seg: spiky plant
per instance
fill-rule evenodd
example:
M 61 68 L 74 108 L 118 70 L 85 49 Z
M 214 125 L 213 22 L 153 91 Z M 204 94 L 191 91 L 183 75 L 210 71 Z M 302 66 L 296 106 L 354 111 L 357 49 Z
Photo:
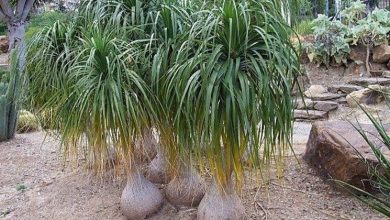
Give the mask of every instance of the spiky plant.
M 373 164 L 366 159 L 358 150 L 357 153 L 361 160 L 365 163 L 368 168 L 368 172 L 370 175 L 371 188 L 377 192 L 369 192 L 346 183 L 337 180 L 335 181 L 355 196 L 361 201 L 365 203 L 372 208 L 390 218 L 390 158 L 384 153 L 386 150 L 390 150 L 390 137 L 384 125 L 380 119 L 375 118 L 373 114 L 367 111 L 364 107 L 360 106 L 375 128 L 379 135 L 377 138 L 386 147 L 382 149 L 376 145 L 377 141 L 372 138 L 372 135 L 367 132 L 358 124 L 354 126 L 369 146 L 374 154 L 378 162 L 377 164 Z
M 158 102 L 154 103 L 156 109 L 159 109 L 156 120 L 154 123 L 160 132 L 161 147 L 160 152 L 164 152 L 164 155 L 158 155 L 149 167 L 153 168 L 158 164 L 168 167 L 164 169 L 160 167 L 160 170 L 166 170 L 168 177 L 172 179 L 166 187 L 166 195 L 168 200 L 176 205 L 184 205 L 191 206 L 198 205 L 204 194 L 204 184 L 198 173 L 193 169 L 191 161 L 191 153 L 188 148 L 184 147 L 187 143 L 179 142 L 178 137 L 177 128 L 175 123 L 181 100 L 182 94 L 180 90 L 175 90 L 175 84 L 169 84 L 169 72 L 176 64 L 193 57 L 196 52 L 196 45 L 193 40 L 195 33 L 199 33 L 201 25 L 198 24 L 198 15 L 194 11 L 194 7 L 184 1 L 170 2 L 162 4 L 160 10 L 156 11 L 156 14 L 152 32 L 155 37 L 155 41 L 150 44 L 150 50 L 145 51 L 149 56 L 150 64 L 149 73 L 146 77 L 151 83 L 152 93 L 156 95 Z M 169 162 L 157 162 L 163 160 Z
M 128 182 L 122 195 L 121 204 L 125 216 L 131 219 L 139 219 L 158 210 L 162 203 L 162 196 L 158 189 L 144 178 L 135 165 L 134 158 L 134 147 L 135 139 L 141 135 L 144 128 L 148 128 L 154 113 L 151 103 L 152 96 L 147 85 L 139 73 L 138 66 L 143 65 L 136 60 L 141 48 L 138 44 L 144 40 L 140 38 L 134 39 L 130 38 L 138 35 L 140 29 L 138 25 L 129 25 L 129 19 L 133 14 L 124 13 L 120 6 L 112 7 L 113 1 L 95 1 L 91 0 L 84 2 L 79 10 L 79 16 L 70 24 L 58 24 L 39 35 L 44 37 L 33 43 L 39 52 L 31 60 L 30 66 L 35 64 L 34 71 L 30 73 L 30 95 L 43 110 L 52 110 L 54 127 L 60 133 L 65 152 L 77 156 L 79 152 L 85 151 L 89 162 L 100 172 L 104 172 L 109 162 L 111 157 L 115 157 L 125 162 L 128 178 Z M 42 85 L 47 88 L 50 92 L 42 91 Z
M 212 168 L 216 184 L 201 203 L 198 215 L 201 219 L 239 217 L 243 215 L 238 198 L 231 189 L 232 185 L 231 176 L 233 172 L 239 186 L 243 179 L 243 155 L 245 151 L 251 152 L 251 160 L 255 166 L 269 165 L 271 161 L 281 162 L 282 156 L 291 140 L 292 118 L 292 107 L 290 90 L 292 81 L 299 68 L 298 60 L 293 48 L 289 41 L 289 30 L 284 21 L 279 8 L 275 1 L 228 1 L 199 16 L 201 29 L 186 39 L 192 42 L 196 42 L 191 56 L 176 57 L 174 66 L 168 70 L 165 92 L 170 97 L 180 96 L 180 102 L 175 117 L 175 126 L 179 147 L 184 147 L 196 152 L 205 151 L 209 162 Z M 215 189 L 224 189 L 216 193 Z

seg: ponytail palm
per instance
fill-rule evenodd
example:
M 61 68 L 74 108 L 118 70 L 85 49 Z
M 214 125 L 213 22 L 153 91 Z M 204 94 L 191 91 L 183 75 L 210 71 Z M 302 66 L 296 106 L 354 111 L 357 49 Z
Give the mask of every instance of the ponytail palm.
M 57 24 L 50 29 L 46 30 L 38 37 L 44 36 L 32 44 L 43 43 L 49 47 L 38 47 L 38 53 L 31 60 L 30 66 L 37 65 L 30 74 L 31 83 L 30 88 L 31 95 L 37 106 L 46 109 L 54 109 L 54 127 L 60 132 L 66 152 L 77 153 L 80 145 L 86 141 L 86 149 L 91 157 L 92 163 L 99 169 L 103 169 L 106 164 L 110 149 L 114 146 L 118 154 L 132 154 L 134 140 L 148 124 L 153 113 L 149 91 L 145 82 L 138 73 L 136 58 L 139 52 L 138 45 L 126 39 L 132 32 L 132 28 L 123 28 L 126 16 L 122 14 L 102 14 L 108 5 L 98 5 L 103 1 L 99 1 L 97 6 L 90 6 L 95 1 L 88 1 L 80 10 L 80 18 L 74 24 Z M 88 21 L 80 22 L 84 19 L 92 19 Z M 43 91 L 41 86 L 48 89 Z
M 241 182 L 243 174 L 243 153 L 249 150 L 251 154 L 251 159 L 254 165 L 267 165 L 273 160 L 279 162 L 291 139 L 292 123 L 291 83 L 299 68 L 297 57 L 289 40 L 289 30 L 280 14 L 280 10 L 274 2 L 270 1 L 225 1 L 222 6 L 202 15 L 201 32 L 197 32 L 194 40 L 198 45 L 193 57 L 182 60 L 171 68 L 168 75 L 168 90 L 173 94 L 178 92 L 182 93 L 180 104 L 175 120 L 178 136 L 180 143 L 192 143 L 193 151 L 205 150 L 219 187 L 225 188 L 229 185 L 231 174 L 235 173 L 237 183 Z

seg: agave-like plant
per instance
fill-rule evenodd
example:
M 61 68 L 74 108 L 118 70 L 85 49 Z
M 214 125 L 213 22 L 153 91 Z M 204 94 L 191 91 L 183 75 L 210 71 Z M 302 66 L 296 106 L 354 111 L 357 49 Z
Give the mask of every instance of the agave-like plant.
M 386 150 L 390 150 L 390 137 L 384 125 L 380 119 L 378 119 L 371 113 L 362 106 L 360 106 L 375 128 L 379 135 L 378 138 L 387 149 L 382 149 L 377 146 L 371 135 L 367 134 L 360 124 L 353 125 L 369 146 L 374 154 L 378 162 L 379 163 L 375 165 L 368 161 L 366 159 L 358 150 L 357 153 L 361 160 L 365 163 L 368 168 L 368 173 L 371 175 L 370 180 L 371 186 L 373 190 L 370 192 L 356 187 L 344 182 L 335 180 L 339 184 L 361 201 L 365 203 L 372 208 L 390 218 L 390 158 L 383 152 Z M 377 192 L 372 192 L 374 190 Z

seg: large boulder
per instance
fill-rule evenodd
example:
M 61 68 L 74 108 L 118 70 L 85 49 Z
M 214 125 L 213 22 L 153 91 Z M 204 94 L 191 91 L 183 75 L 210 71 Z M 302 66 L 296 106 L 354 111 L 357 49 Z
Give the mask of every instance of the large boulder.
M 354 127 L 349 122 L 339 121 L 328 121 L 324 122 L 315 122 L 312 127 L 307 145 L 306 151 L 304 155 L 304 159 L 313 166 L 319 169 L 320 173 L 327 179 L 331 179 L 331 178 L 343 181 L 358 187 L 370 187 L 363 181 L 369 178 L 368 169 L 367 164 L 358 156 L 358 152 L 370 163 L 374 165 L 378 163 L 376 158 L 368 144 Z M 390 152 L 378 138 L 378 134 L 372 125 L 360 124 L 361 128 L 368 133 L 369 139 L 377 145 L 386 155 L 390 157 Z M 390 126 L 386 126 L 385 129 L 390 132 Z
M 373 51 L 373 62 L 378 63 L 385 63 L 389 62 L 390 58 L 390 46 L 388 45 L 382 45 L 375 47 Z

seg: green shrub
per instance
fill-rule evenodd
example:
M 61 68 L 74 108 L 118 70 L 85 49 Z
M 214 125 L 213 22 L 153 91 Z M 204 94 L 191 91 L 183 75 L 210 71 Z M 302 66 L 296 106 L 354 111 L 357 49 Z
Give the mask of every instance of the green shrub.
M 350 48 L 346 40 L 347 28 L 339 21 L 329 20 L 331 19 L 324 15 L 319 15 L 318 18 L 313 21 L 314 28 L 315 42 L 311 43 L 305 45 L 310 60 L 319 64 L 319 65 L 323 64 L 328 67 L 331 63 L 335 63 L 339 64 L 342 63 L 347 64 L 347 58 L 350 52 Z
M 313 33 L 313 30 L 314 26 L 313 22 L 312 22 L 308 20 L 304 20 L 300 22 L 293 26 L 293 30 L 299 35 L 308 35 Z
M 54 11 L 49 11 L 41 14 L 37 14 L 32 16 L 30 19 L 28 27 L 26 33 L 25 37 L 27 40 L 31 39 L 33 35 L 37 33 L 45 27 L 47 27 L 52 26 L 55 22 L 60 21 L 65 21 L 71 19 L 71 15 L 70 14 Z
M 350 45 L 360 44 L 367 47 L 366 67 L 368 74 L 370 71 L 369 58 L 370 50 L 375 46 L 383 44 L 387 45 L 389 41 L 388 34 L 390 31 L 390 11 L 383 9 L 377 9 L 366 15 L 365 6 L 361 1 L 356 1 L 346 8 L 340 13 L 341 17 L 341 21 L 331 19 L 323 15 L 319 15 L 318 18 L 313 21 L 314 28 L 315 42 L 306 44 L 305 47 L 311 61 L 328 66 L 331 63 L 346 63 L 350 50 Z
M 19 113 L 19 117 L 17 125 L 17 131 L 18 133 L 22 133 L 31 132 L 39 130 L 39 123 L 35 115 L 30 112 L 26 110 L 20 110 Z

